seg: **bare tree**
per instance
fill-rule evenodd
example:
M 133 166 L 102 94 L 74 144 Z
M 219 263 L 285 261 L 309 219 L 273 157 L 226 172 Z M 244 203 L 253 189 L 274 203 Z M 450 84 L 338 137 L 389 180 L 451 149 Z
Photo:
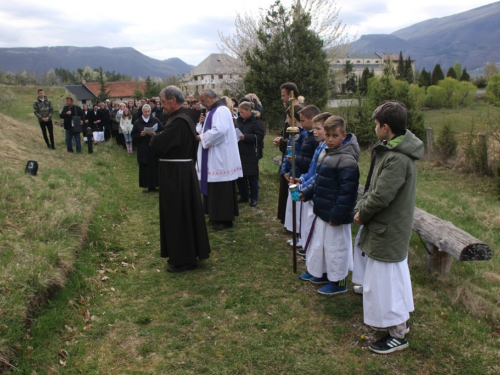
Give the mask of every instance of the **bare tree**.
M 317 33 L 323 41 L 325 50 L 330 61 L 346 54 L 354 38 L 349 37 L 347 27 L 339 17 L 340 10 L 335 0 L 305 0 L 303 7 L 300 0 L 296 0 L 293 6 L 296 12 L 308 12 L 311 18 L 311 29 Z M 247 70 L 245 63 L 244 55 L 247 50 L 251 52 L 258 42 L 257 32 L 265 20 L 267 10 L 261 10 L 260 13 L 255 17 L 247 13 L 237 13 L 235 21 L 235 26 L 236 30 L 234 34 L 225 35 L 219 31 L 219 35 L 221 42 L 218 46 L 221 53 L 232 57 L 232 59 L 226 59 L 222 58 L 222 61 L 228 71 L 238 72 L 241 79 L 235 80 L 231 83 L 227 84 L 231 86 L 231 91 L 240 94 L 244 94 L 244 89 L 242 79 Z M 268 30 L 271 34 L 274 30 Z
M 486 80 L 489 80 L 492 76 L 498 72 L 498 69 L 495 63 L 493 62 L 488 62 L 485 66 L 484 71 Z

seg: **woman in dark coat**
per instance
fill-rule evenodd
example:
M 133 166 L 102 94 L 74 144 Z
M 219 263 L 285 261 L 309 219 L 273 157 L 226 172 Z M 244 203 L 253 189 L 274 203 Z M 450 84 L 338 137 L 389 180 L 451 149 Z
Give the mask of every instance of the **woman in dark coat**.
M 151 107 L 147 104 L 143 106 L 142 116 L 134 122 L 133 128 L 131 134 L 137 146 L 137 160 L 139 164 L 139 186 L 147 189 L 142 192 L 148 193 L 149 192 L 155 191 L 158 186 L 158 161 L 154 156 L 151 147 L 149 146 L 151 138 L 148 132 L 150 127 L 157 134 L 160 126 L 159 120 L 151 115 Z
M 259 170 L 258 161 L 262 157 L 262 153 L 264 134 L 264 130 L 261 121 L 256 113 L 252 112 L 253 104 L 249 102 L 242 102 L 239 106 L 239 111 L 240 115 L 237 120 L 237 127 L 241 133 L 238 144 L 241 162 L 243 170 L 243 177 L 237 180 L 238 188 L 240 194 L 240 198 L 239 202 L 248 202 L 249 196 L 249 185 L 250 187 L 250 206 L 254 207 L 257 205 L 259 185 Z

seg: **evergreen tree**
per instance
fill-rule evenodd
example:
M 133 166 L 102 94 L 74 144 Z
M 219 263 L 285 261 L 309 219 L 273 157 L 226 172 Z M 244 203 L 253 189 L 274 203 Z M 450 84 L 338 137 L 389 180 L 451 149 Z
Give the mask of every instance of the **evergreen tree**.
M 411 61 L 411 57 L 409 57 L 405 60 L 404 69 L 404 73 L 405 79 L 409 84 L 413 84 L 414 82 L 414 76 L 413 69 Z
M 419 76 L 418 83 L 419 86 L 422 87 L 428 87 L 430 84 L 430 73 L 427 72 L 425 68 L 423 68 Z
M 266 118 L 271 123 L 277 124 L 282 117 L 283 107 L 277 98 L 280 92 L 280 85 L 290 81 L 296 83 L 300 91 L 308 103 L 312 103 L 321 108 L 326 105 L 328 94 L 328 74 L 329 66 L 326 53 L 323 49 L 323 42 L 316 32 L 310 30 L 311 20 L 310 15 L 293 7 L 287 10 L 280 2 L 276 1 L 269 9 L 259 28 L 257 35 L 258 43 L 252 50 L 245 53 L 245 62 L 249 70 L 244 78 L 246 92 L 257 92 L 266 111 Z
M 366 95 L 368 88 L 368 80 L 372 77 L 374 77 L 374 72 L 372 68 L 371 72 L 366 66 L 362 74 L 359 84 L 359 91 L 361 95 Z
M 143 98 L 145 96 L 143 92 L 137 88 L 135 88 L 133 94 L 133 98 L 137 100 L 139 100 Z
M 448 71 L 446 76 L 447 78 L 450 77 L 456 79 L 457 79 L 457 75 L 454 68 L 452 67 L 450 67 Z
M 397 73 L 396 78 L 399 80 L 406 80 L 405 73 L 405 63 L 403 57 L 402 51 L 400 51 L 399 58 L 397 66 Z
M 466 68 L 464 68 L 462 73 L 460 77 L 460 81 L 464 81 L 469 82 L 470 80 L 470 76 L 467 71 Z
M 146 88 L 144 94 L 147 98 L 151 98 L 157 96 L 159 96 L 159 94 L 161 90 L 161 85 L 157 82 L 156 82 L 148 75 L 145 82 L 146 82 Z
M 436 64 L 433 70 L 431 77 L 431 85 L 437 85 L 439 81 L 443 80 L 445 78 L 444 75 L 444 74 L 440 66 L 440 64 Z
M 106 77 L 101 66 L 98 69 L 98 81 L 100 85 L 100 90 L 98 95 L 97 98 L 99 101 L 103 101 L 107 99 L 109 97 L 109 93 L 108 86 L 106 83 Z
M 357 78 L 356 74 L 354 72 L 354 66 L 351 62 L 350 60 L 346 60 L 346 62 L 344 68 L 345 82 L 342 86 L 342 92 L 345 93 L 356 93 L 358 89 Z

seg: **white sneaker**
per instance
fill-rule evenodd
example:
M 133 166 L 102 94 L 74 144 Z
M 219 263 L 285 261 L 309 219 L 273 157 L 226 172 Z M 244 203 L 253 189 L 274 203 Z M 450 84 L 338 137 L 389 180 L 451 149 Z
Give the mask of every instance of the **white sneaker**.
M 296 243 L 296 247 L 298 248 L 302 248 L 302 244 L 301 244 L 300 240 Z M 293 241 L 289 243 L 292 248 L 293 246 Z
M 293 239 L 289 239 L 288 238 L 287 243 L 291 245 L 292 243 L 293 245 Z
M 362 296 L 363 292 L 363 286 L 359 285 L 355 285 L 354 287 L 353 285 L 353 292 L 357 294 L 361 294 Z

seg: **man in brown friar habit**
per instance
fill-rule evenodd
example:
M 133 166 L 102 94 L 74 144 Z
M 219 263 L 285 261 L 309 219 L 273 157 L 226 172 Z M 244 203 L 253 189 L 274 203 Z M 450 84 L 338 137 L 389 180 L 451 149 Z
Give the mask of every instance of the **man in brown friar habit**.
M 199 120 L 199 112 L 195 110 L 182 108 L 184 96 L 181 90 L 175 86 L 167 86 L 161 91 L 160 96 L 163 108 L 169 116 L 168 120 L 162 132 L 156 135 L 152 134 L 151 145 L 154 155 L 160 159 L 159 176 L 159 196 L 161 257 L 168 258 L 168 272 L 183 272 L 197 268 L 198 260 L 208 259 L 210 252 L 210 248 L 204 215 L 198 179 L 195 168 L 198 145 L 195 123 Z

